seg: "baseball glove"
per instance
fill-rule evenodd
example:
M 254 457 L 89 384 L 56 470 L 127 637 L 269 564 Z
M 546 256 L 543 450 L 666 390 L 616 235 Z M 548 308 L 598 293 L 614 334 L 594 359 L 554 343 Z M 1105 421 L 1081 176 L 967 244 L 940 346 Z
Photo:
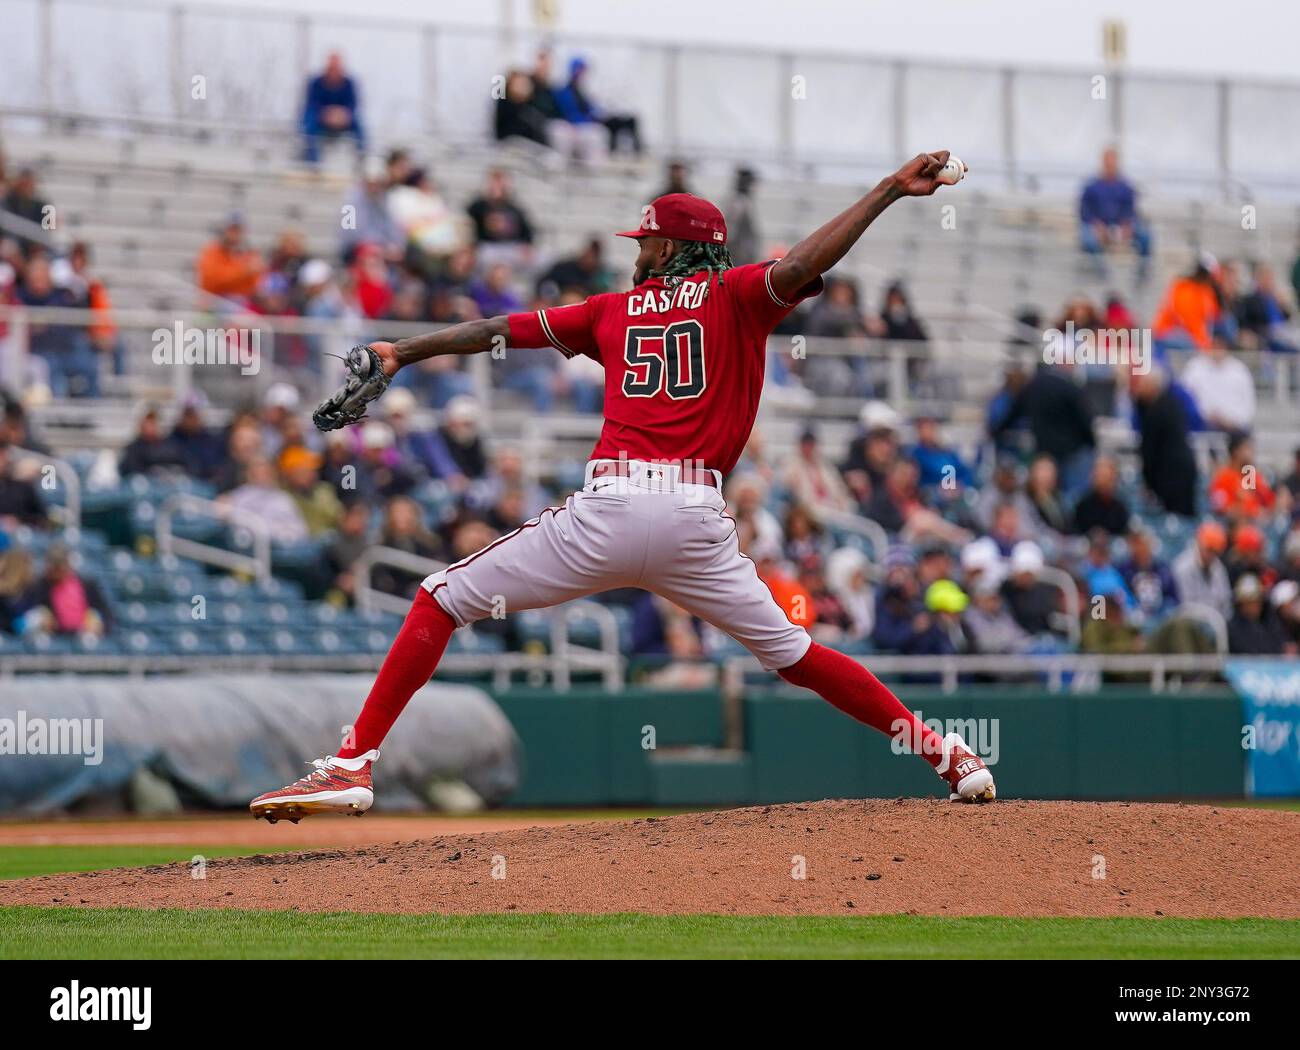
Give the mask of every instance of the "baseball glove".
M 384 371 L 378 354 L 367 344 L 353 347 L 343 360 L 349 373 L 342 387 L 318 406 L 313 415 L 313 420 L 317 428 L 323 431 L 336 430 L 366 418 L 366 405 L 382 396 L 392 380 Z

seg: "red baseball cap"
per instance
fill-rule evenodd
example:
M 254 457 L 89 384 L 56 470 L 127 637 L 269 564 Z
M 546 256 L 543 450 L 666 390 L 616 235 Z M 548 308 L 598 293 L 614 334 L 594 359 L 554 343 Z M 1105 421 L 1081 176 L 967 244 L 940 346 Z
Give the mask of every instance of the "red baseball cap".
M 641 224 L 638 229 L 620 232 L 616 235 L 638 239 L 648 236 L 659 236 L 676 240 L 699 241 L 709 243 L 726 244 L 727 230 L 725 219 L 720 210 L 708 200 L 688 193 L 674 193 L 660 196 L 643 209 Z

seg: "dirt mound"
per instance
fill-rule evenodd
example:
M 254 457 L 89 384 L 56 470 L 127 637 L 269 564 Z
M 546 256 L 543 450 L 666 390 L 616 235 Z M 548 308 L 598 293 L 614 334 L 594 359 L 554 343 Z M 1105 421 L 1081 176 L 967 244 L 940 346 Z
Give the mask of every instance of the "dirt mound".
M 510 911 L 784 914 L 911 913 L 948 915 L 1071 916 L 1139 915 L 1300 917 L 1300 814 L 1186 805 L 1002 802 L 982 807 L 902 799 L 808 803 L 639 820 L 483 832 L 386 845 L 211 861 L 201 881 L 184 865 L 36 878 L 0 884 L 0 904 L 237 908 L 457 913 Z

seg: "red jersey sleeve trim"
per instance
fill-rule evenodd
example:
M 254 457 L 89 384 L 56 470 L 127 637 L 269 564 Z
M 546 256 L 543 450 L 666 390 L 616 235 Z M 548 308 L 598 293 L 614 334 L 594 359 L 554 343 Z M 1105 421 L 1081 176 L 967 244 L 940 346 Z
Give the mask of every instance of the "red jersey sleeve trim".
M 766 290 L 773 301 L 779 306 L 786 309 L 791 309 L 804 300 L 820 293 L 822 289 L 823 280 L 819 275 L 802 288 L 798 289 L 793 301 L 785 301 L 775 293 L 770 280 L 772 270 L 778 260 L 773 260 L 764 267 L 764 282 Z
M 549 343 L 567 358 L 571 358 L 577 355 L 577 352 L 566 346 L 555 334 L 546 316 L 545 309 L 536 312 L 542 329 Z

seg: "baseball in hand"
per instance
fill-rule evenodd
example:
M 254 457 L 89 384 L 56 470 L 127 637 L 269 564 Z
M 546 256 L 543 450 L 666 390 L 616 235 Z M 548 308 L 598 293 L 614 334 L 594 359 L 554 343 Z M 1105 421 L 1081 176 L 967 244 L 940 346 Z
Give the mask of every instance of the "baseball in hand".
M 953 185 L 960 181 L 964 178 L 967 169 L 962 161 L 956 155 L 951 155 L 943 167 L 935 177 L 938 182 L 947 185 Z

